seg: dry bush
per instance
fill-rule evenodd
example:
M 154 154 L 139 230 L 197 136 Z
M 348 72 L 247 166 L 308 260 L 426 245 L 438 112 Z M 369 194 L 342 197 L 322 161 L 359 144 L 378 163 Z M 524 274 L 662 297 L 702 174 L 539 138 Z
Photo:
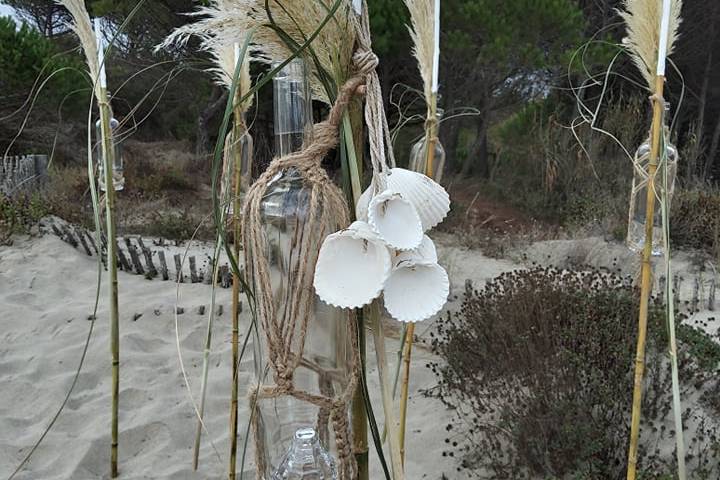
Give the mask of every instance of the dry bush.
M 677 248 L 689 248 L 702 250 L 712 255 L 716 258 L 720 258 L 720 191 L 716 188 L 707 187 L 685 190 L 676 190 L 672 202 L 670 223 L 671 227 L 671 241 L 673 246 Z
M 446 361 L 429 365 L 437 373 L 440 383 L 435 393 L 457 413 L 456 420 L 448 426 L 447 455 L 462 457 L 460 468 L 479 478 L 517 479 L 526 478 L 624 479 L 632 388 L 638 296 L 629 279 L 592 269 L 572 271 L 535 267 L 530 270 L 505 273 L 479 290 L 467 290 L 460 312 L 449 315 L 433 342 L 433 350 Z M 641 451 L 643 478 L 657 478 L 672 470 L 672 455 L 657 449 L 658 442 L 665 443 L 674 435 L 665 422 L 671 410 L 669 369 L 662 352 L 666 343 L 662 308 L 654 307 L 650 313 L 642 446 Z M 683 348 L 679 359 L 685 396 L 706 385 L 711 379 Z M 707 450 L 690 458 L 695 475 L 707 466 L 710 475 L 718 473 L 718 452 Z M 708 444 L 697 441 L 717 432 L 712 423 L 699 425 L 689 445 Z M 686 420 L 703 420 L 702 412 L 688 409 L 684 414 Z

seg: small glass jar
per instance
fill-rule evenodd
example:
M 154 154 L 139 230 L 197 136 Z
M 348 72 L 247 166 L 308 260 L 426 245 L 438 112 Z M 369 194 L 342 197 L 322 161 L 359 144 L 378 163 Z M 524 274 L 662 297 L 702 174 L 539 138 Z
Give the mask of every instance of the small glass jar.
M 327 225 L 306 225 L 311 215 L 310 198 L 312 190 L 297 169 L 289 168 L 276 176 L 269 184 L 260 206 L 261 219 L 267 243 L 263 252 L 248 252 L 249 256 L 263 255 L 268 259 L 271 287 L 277 322 L 285 326 L 302 315 L 304 308 L 311 308 L 305 343 L 301 346 L 296 343 L 298 335 L 293 336 L 293 353 L 302 352 L 302 359 L 292 378 L 294 388 L 307 393 L 333 398 L 344 393 L 351 378 L 352 340 L 348 333 L 346 312 L 323 303 L 315 294 L 310 305 L 297 307 L 299 311 L 293 311 L 294 300 L 298 293 L 298 278 L 300 261 L 310 251 L 317 255 L 322 239 L 301 252 L 299 245 L 311 227 L 330 233 L 346 227 L 333 220 Z M 337 458 L 337 450 L 328 412 L 312 404 L 287 395 L 274 398 L 258 398 L 256 408 L 258 431 L 256 448 L 261 449 L 267 470 L 260 473 L 260 478 L 269 479 L 277 472 L 298 434 L 309 429 L 313 429 L 321 446 L 328 451 L 331 457 Z M 275 80 L 275 134 L 276 156 L 283 156 L 297 150 L 309 139 L 310 91 L 306 87 L 303 62 L 294 61 Z M 273 386 L 275 380 L 264 329 L 259 327 L 253 343 L 256 385 Z M 316 218 L 323 218 L 322 212 L 316 212 Z M 330 479 L 334 477 L 306 477 Z M 303 272 L 311 277 L 314 272 Z M 302 99 L 293 98 L 302 94 Z
M 123 169 L 124 162 L 122 141 L 119 137 L 119 133 L 120 123 L 114 118 L 110 118 L 110 128 L 111 140 L 114 151 L 112 178 L 113 178 L 113 186 L 115 191 L 123 190 L 125 185 L 125 179 Z M 97 158 L 99 187 L 101 191 L 106 191 L 105 172 L 105 161 L 102 146 L 102 127 L 101 120 L 97 120 L 95 125 L 96 131 Z
M 640 169 L 635 168 L 632 193 L 634 192 L 630 206 L 627 245 L 634 252 L 642 252 L 645 246 L 646 232 L 645 228 L 647 209 L 647 180 L 649 173 L 651 150 L 651 144 L 649 138 L 638 149 L 635 155 L 635 159 Z M 666 163 L 660 163 L 655 176 L 654 187 L 656 199 L 653 218 L 652 256 L 658 256 L 664 253 L 662 210 L 660 202 L 664 195 L 665 185 L 665 168 L 667 177 L 668 208 L 673 195 L 679 157 L 677 148 L 668 141 L 665 145 L 666 157 Z M 669 140 L 669 130 L 665 127 L 665 138 Z
M 438 108 L 437 115 L 437 122 L 432 128 L 434 131 L 432 140 L 432 146 L 431 155 L 428 155 L 428 141 L 424 135 L 418 142 L 414 144 L 411 150 L 409 164 L 409 169 L 418 172 L 423 173 L 439 183 L 441 182 L 446 160 L 446 151 L 437 137 L 438 126 L 442 118 L 443 111 Z

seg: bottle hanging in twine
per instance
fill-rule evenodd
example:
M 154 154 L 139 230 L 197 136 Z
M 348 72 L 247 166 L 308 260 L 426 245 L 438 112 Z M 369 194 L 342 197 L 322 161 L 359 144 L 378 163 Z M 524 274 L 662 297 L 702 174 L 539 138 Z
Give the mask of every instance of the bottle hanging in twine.
M 120 136 L 120 122 L 112 116 L 111 110 L 110 128 L 111 140 L 114 151 L 114 161 L 112 167 L 113 186 L 115 191 L 120 191 L 124 189 L 125 183 L 124 173 L 123 142 Z M 97 154 L 98 176 L 99 189 L 103 192 L 107 190 L 105 179 L 104 168 L 105 162 L 103 156 L 103 152 L 101 147 L 102 129 L 101 119 L 98 119 L 95 124 L 96 136 L 96 144 L 95 146 Z M 109 92 L 107 97 L 110 98 Z
M 645 228 L 647 205 L 647 192 L 649 176 L 649 163 L 651 152 L 650 139 L 647 139 L 637 150 L 634 157 L 634 176 L 631 194 L 628 224 L 627 245 L 632 251 L 640 253 L 644 248 L 645 242 Z M 677 148 L 670 141 L 670 132 L 668 127 L 664 124 L 660 150 L 659 163 L 655 176 L 654 186 L 656 198 L 658 205 L 655 209 L 653 217 L 653 231 L 652 256 L 661 256 L 664 251 L 664 241 L 662 211 L 660 204 L 667 188 L 668 204 L 672 198 L 677 171 L 679 157 Z M 666 103 L 664 121 L 668 116 L 670 104 Z
M 249 400 L 252 411 L 257 478 L 268 480 L 278 470 L 299 431 L 315 430 L 320 445 L 336 458 L 338 480 L 352 480 L 356 471 L 349 420 L 349 406 L 358 381 L 358 353 L 356 325 L 348 312 L 323 304 L 314 293 L 313 278 L 319 249 L 326 236 L 349 224 L 349 215 L 344 196 L 320 165 L 324 157 L 338 143 L 338 128 L 345 107 L 364 78 L 362 74 L 352 78 L 343 86 L 327 120 L 314 126 L 312 140 L 304 133 L 300 143 L 296 135 L 307 130 L 310 99 L 301 63 L 297 60 L 290 63 L 275 82 L 276 99 L 282 100 L 285 105 L 276 105 L 276 125 L 278 129 L 280 153 L 248 191 L 243 214 L 243 238 L 247 281 L 253 287 L 257 326 L 253 340 L 256 381 L 251 389 Z M 277 121 L 278 108 L 282 116 L 287 122 Z M 304 150 L 290 153 L 301 144 Z

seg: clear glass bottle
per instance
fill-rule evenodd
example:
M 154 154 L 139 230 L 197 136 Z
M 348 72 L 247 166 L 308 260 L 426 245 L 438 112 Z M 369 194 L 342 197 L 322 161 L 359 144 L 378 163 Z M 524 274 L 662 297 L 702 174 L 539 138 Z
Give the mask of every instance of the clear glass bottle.
M 627 240 L 627 245 L 631 250 L 639 253 L 643 251 L 645 244 L 645 227 L 647 208 L 647 177 L 649 170 L 651 151 L 651 144 L 649 138 L 638 148 L 635 158 L 644 173 L 634 170 L 633 191 L 635 195 L 630 205 L 629 222 Z M 656 193 L 656 199 L 653 218 L 654 224 L 653 228 L 652 251 L 652 256 L 658 256 L 664 254 L 662 211 L 660 202 L 665 188 L 665 181 L 663 171 L 663 165 L 660 165 L 657 171 L 654 186 Z M 672 199 L 679 157 L 677 148 L 669 142 L 669 129 L 665 127 L 667 170 L 667 178 L 668 200 Z
M 292 318 L 288 308 L 296 291 L 298 252 L 296 244 L 308 227 L 306 222 L 310 216 L 310 200 L 311 190 L 297 170 L 291 168 L 277 175 L 269 184 L 260 207 L 264 231 L 268 242 L 263 253 L 268 258 L 273 296 L 278 322 L 286 325 Z M 326 305 L 315 295 L 302 354 L 302 362 L 293 374 L 293 384 L 297 390 L 333 398 L 344 391 L 350 379 L 351 339 L 348 335 L 346 314 L 342 310 Z M 333 455 L 337 455 L 334 437 L 329 424 L 328 412 L 321 411 L 318 407 L 290 396 L 282 396 L 277 398 L 258 400 L 257 409 L 260 447 L 264 452 L 268 471 L 261 472 L 261 479 L 271 479 L 270 475 L 278 469 L 297 435 L 308 428 L 317 431 L 317 440 Z M 308 138 L 312 122 L 310 106 L 311 99 L 309 90 L 306 86 L 303 63 L 295 60 L 275 78 L 275 134 L 276 156 L 283 156 L 299 149 Z M 253 343 L 256 381 L 269 387 L 274 384 L 274 373 L 269 361 L 264 331 L 259 329 L 259 336 Z M 309 228 L 323 228 L 325 232 L 334 232 L 346 226 L 333 221 L 334 225 L 314 225 Z M 321 248 L 319 242 L 309 249 L 316 252 Z M 299 352 L 298 346 L 294 346 L 293 351 Z M 306 477 L 311 478 L 334 478 L 330 477 Z
M 282 460 L 279 466 L 272 475 L 271 480 L 336 480 L 338 475 L 332 458 L 320 443 L 314 429 L 310 428 L 297 430 L 292 443 Z
M 114 118 L 110 118 L 110 123 L 111 139 L 114 150 L 114 157 L 113 170 L 112 174 L 114 190 L 119 191 L 124 189 L 125 183 L 123 168 L 124 163 L 123 154 L 123 148 L 122 141 L 119 137 L 120 122 Z M 99 187 L 101 191 L 106 191 L 106 186 L 104 170 L 105 162 L 102 147 L 102 128 L 101 121 L 98 119 L 95 124 L 96 132 L 97 157 L 98 167 L 98 173 Z
M 427 154 L 427 140 L 424 135 L 418 142 L 414 144 L 411 150 L 409 164 L 409 169 L 427 175 L 439 183 L 441 182 L 446 159 L 446 153 L 444 148 L 437 137 L 438 127 L 443 115 L 443 111 L 439 108 L 436 113 L 437 117 L 437 123 L 433 126 L 435 139 L 433 143 L 432 157 Z M 432 167 L 428 173 L 428 160 L 432 161 Z
M 296 58 L 289 63 L 273 77 L 274 97 L 274 122 L 275 156 L 283 156 L 301 149 L 304 141 L 312 140 L 312 98 L 308 76 L 303 60 Z

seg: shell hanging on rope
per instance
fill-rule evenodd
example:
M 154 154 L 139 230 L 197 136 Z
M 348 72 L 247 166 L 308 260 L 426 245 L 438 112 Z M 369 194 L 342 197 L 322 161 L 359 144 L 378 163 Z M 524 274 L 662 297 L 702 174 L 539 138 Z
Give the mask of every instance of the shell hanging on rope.
M 398 193 L 388 189 L 374 197 L 370 202 L 368 210 L 368 222 L 374 230 L 389 246 L 398 250 L 411 250 L 419 246 L 423 237 L 423 232 L 421 219 L 413 204 Z
M 411 203 L 419 214 L 424 232 L 433 228 L 441 222 L 448 215 L 450 208 L 450 199 L 446 190 L 436 182 L 425 175 L 420 173 L 400 168 L 392 168 L 387 177 L 387 186 L 389 190 L 399 194 Z
M 449 279 L 446 271 L 434 261 L 429 261 L 434 251 L 434 244 L 425 242 L 418 250 L 409 252 L 402 252 L 395 258 L 393 270 L 385 285 L 384 294 L 385 308 L 396 319 L 403 322 L 419 322 L 431 317 L 440 311 L 447 301 L 449 293 Z
M 348 228 L 327 236 L 320 251 L 315 272 L 314 287 L 321 300 L 331 305 L 342 308 L 357 308 L 368 304 L 380 295 L 391 270 L 391 254 L 387 247 L 366 222 L 356 221 Z

